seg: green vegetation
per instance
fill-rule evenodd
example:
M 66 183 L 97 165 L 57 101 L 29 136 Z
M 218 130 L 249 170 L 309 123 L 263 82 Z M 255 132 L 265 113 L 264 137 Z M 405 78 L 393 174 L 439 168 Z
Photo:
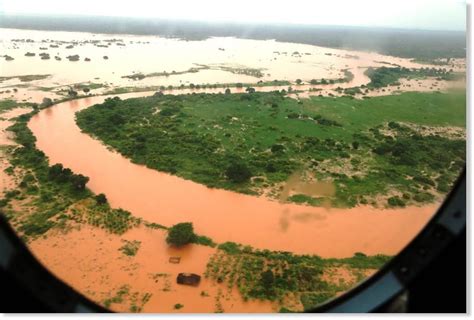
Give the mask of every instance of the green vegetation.
M 183 89 L 193 89 L 197 90 L 204 89 L 219 89 L 221 88 L 226 90 L 232 88 L 236 88 L 238 89 L 252 87 L 284 86 L 288 86 L 291 85 L 291 82 L 284 80 L 275 80 L 269 81 L 264 81 L 260 80 L 255 83 L 217 83 L 209 84 L 211 83 L 195 84 L 192 83 L 188 85 L 182 84 L 178 87 L 168 86 L 169 87 L 162 86 L 130 87 L 116 87 L 104 93 L 104 94 L 108 95 L 128 93 L 135 92 L 144 92 L 151 91 L 166 92 L 166 90 Z M 139 73 L 137 78 L 143 78 Z M 135 75 L 125 76 L 129 78 Z
M 108 203 L 108 201 L 105 195 L 105 194 L 102 193 L 97 195 L 96 194 L 95 199 L 97 204 L 99 205 L 103 205 Z
M 368 68 L 365 73 L 369 77 L 371 81 L 366 87 L 373 88 L 379 88 L 391 85 L 398 85 L 399 79 L 404 78 L 418 78 L 435 77 L 441 80 L 451 80 L 455 77 L 452 72 L 448 71 L 444 68 L 443 69 L 435 68 L 428 68 L 412 69 L 401 67 L 382 67 L 378 68 Z
M 124 296 L 128 295 L 130 290 L 130 286 L 126 285 L 120 287 L 116 294 L 112 297 L 104 300 L 103 303 L 103 304 L 106 308 L 110 308 L 112 304 L 116 304 L 121 303 L 124 301 Z
M 19 106 L 18 102 L 14 100 L 4 99 L 6 100 L 0 100 L 0 112 L 4 112 L 5 111 L 10 110 L 18 106 Z
M 303 180 L 310 176 L 322 181 L 334 181 L 337 194 L 329 199 L 333 206 L 353 206 L 358 204 L 387 205 L 402 205 L 387 199 L 392 191 L 408 194 L 408 199 L 403 199 L 406 205 L 431 201 L 439 194 L 445 193 L 465 163 L 465 137 L 422 133 L 434 129 L 465 128 L 465 92 L 437 93 L 406 93 L 363 100 L 340 98 L 315 97 L 299 101 L 287 98 L 280 92 L 262 93 L 256 92 L 244 94 L 222 94 L 156 95 L 151 97 L 122 100 L 118 98 L 108 99 L 102 104 L 91 107 L 77 114 L 77 122 L 82 130 L 99 138 L 133 161 L 161 171 L 168 172 L 213 187 L 227 189 L 249 194 L 260 194 L 264 188 L 271 189 L 271 195 L 278 197 L 280 184 L 296 171 L 301 171 Z M 290 201 L 319 206 L 325 198 L 314 195 L 297 194 L 290 197 Z M 373 202 L 381 195 L 386 195 L 384 204 Z M 429 185 L 417 176 L 425 176 L 434 182 Z M 435 197 L 419 196 L 414 195 L 428 192 Z
M 117 291 L 114 295 L 108 298 L 103 301 L 103 305 L 107 308 L 111 308 L 113 304 L 126 304 L 130 306 L 129 311 L 134 313 L 141 312 L 145 304 L 149 301 L 153 294 L 147 293 L 140 294 L 140 292 L 132 292 L 130 285 L 122 285 Z
M 340 83 L 349 82 L 353 80 L 354 76 L 349 70 L 345 69 L 344 71 L 343 69 L 344 77 L 336 79 L 325 79 L 323 78 L 319 80 L 315 79 L 311 79 L 310 82 L 311 85 L 321 85 Z
M 19 107 L 23 108 L 26 107 L 36 108 L 39 106 L 35 103 L 32 103 L 18 102 L 14 100 L 6 99 L 2 99 L 4 100 L 0 100 L 0 113 Z M 1 119 L 1 114 L 0 117 Z
M 206 236 L 195 235 L 194 240 L 193 238 L 193 243 L 206 246 L 212 247 L 216 247 L 217 245 L 212 239 Z
M 179 247 L 191 243 L 212 247 L 214 247 L 217 245 L 212 239 L 208 237 L 195 234 L 194 231 L 193 224 L 189 222 L 179 223 L 169 228 L 160 225 L 154 224 L 158 228 L 166 229 L 168 231 L 168 235 L 166 239 L 167 243 Z M 145 223 L 146 225 L 150 227 L 150 224 Z
M 249 246 L 244 246 L 231 242 L 227 242 L 218 246 L 219 251 L 211 257 L 207 265 L 205 276 L 219 283 L 225 283 L 230 290 L 236 286 L 245 300 L 256 299 L 284 302 L 284 298 L 291 297 L 300 300 L 307 310 L 348 289 L 363 277 L 365 271 L 379 269 L 391 258 L 383 255 L 369 256 L 359 253 L 350 258 L 340 259 L 323 259 L 317 256 L 305 255 L 295 255 L 289 252 L 283 252 L 264 250 L 257 250 Z M 342 283 L 339 278 L 330 276 L 339 268 L 343 268 L 353 276 Z
M 194 241 L 195 236 L 193 227 L 192 223 L 178 223 L 168 229 L 168 235 L 166 239 L 166 242 L 171 245 L 178 246 L 182 246 L 190 243 Z
M 12 225 L 18 230 L 25 240 L 42 235 L 53 227 L 64 228 L 69 222 L 86 223 L 103 228 L 112 233 L 122 234 L 129 229 L 140 224 L 141 220 L 134 217 L 127 211 L 120 209 L 113 209 L 103 200 L 102 196 L 96 196 L 85 187 L 89 178 L 79 174 L 74 174 L 69 168 L 65 168 L 60 164 L 49 166 L 47 156 L 35 147 L 35 138 L 27 126 L 28 120 L 39 111 L 36 109 L 31 112 L 17 117 L 15 123 L 7 129 L 15 134 L 15 141 L 20 145 L 16 147 L 11 147 L 7 149 L 12 167 L 22 168 L 21 181 L 18 189 L 7 191 L 1 201 L 6 216 Z M 14 200 L 24 210 L 13 210 L 9 204 Z
M 178 303 L 174 305 L 174 309 L 177 310 L 178 310 L 184 307 L 185 306 L 179 303 Z
M 141 242 L 136 240 L 130 241 L 126 240 L 122 240 L 123 243 L 124 241 L 124 245 L 118 249 L 122 252 L 122 253 L 128 256 L 135 256 L 139 249 L 141 244 Z

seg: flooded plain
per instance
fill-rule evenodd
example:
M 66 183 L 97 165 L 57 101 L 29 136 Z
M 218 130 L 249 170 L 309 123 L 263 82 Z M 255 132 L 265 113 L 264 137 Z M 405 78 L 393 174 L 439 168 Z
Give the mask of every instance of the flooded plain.
M 349 209 L 316 207 L 278 202 L 274 200 L 206 187 L 197 183 L 135 164 L 80 130 L 75 121 L 75 113 L 105 100 L 106 96 L 91 96 L 57 104 L 41 111 L 27 123 L 37 140 L 36 146 L 48 156 L 50 165 L 58 163 L 90 178 L 87 186 L 95 193 L 104 193 L 112 207 L 128 210 L 136 217 L 167 226 L 186 221 L 192 222 L 197 234 L 208 236 L 218 243 L 232 241 L 256 248 L 318 255 L 324 258 L 349 258 L 355 253 L 395 255 L 408 244 L 436 212 L 440 203 L 387 210 L 364 205 Z M 62 88 L 79 84 L 96 84 L 90 93 L 101 94 L 115 88 L 130 87 L 146 89 L 151 86 L 174 86 L 166 93 L 181 94 L 196 92 L 218 93 L 225 89 L 175 89 L 182 85 L 199 84 L 256 83 L 260 81 L 287 81 L 299 92 L 291 97 L 302 98 L 317 94 L 337 94 L 334 89 L 366 85 L 370 80 L 364 73 L 367 68 L 394 65 L 410 68 L 433 67 L 406 59 L 367 52 L 333 49 L 300 44 L 226 38 L 212 38 L 201 41 L 189 41 L 152 36 L 108 35 L 85 33 L 0 29 L 0 50 L 14 60 L 0 62 L 0 99 L 14 98 L 19 101 L 40 102 L 46 97 L 57 99 L 63 98 Z M 62 279 L 95 301 L 102 303 L 125 284 L 131 284 L 130 293 L 153 293 L 143 306 L 143 312 L 212 312 L 218 302 L 226 312 L 262 312 L 279 311 L 273 303 L 257 301 L 244 302 L 236 291 L 204 278 L 198 289 L 175 285 L 176 274 L 183 270 L 203 275 L 210 256 L 217 251 L 213 248 L 191 244 L 178 252 L 166 245 L 164 231 L 141 227 L 133 229 L 121 236 L 110 234 L 100 229 L 83 225 L 67 232 L 54 231 L 28 244 L 41 262 Z M 402 80 L 399 86 L 371 92 L 367 95 L 383 95 L 406 91 L 431 91 L 447 89 L 449 85 L 432 79 L 416 80 Z M 118 250 L 124 239 L 139 241 L 143 244 L 136 257 L 123 256 Z M 1 115 L 5 120 L 0 121 L 0 145 L 10 145 L 11 141 L 5 129 L 11 123 L 7 119 L 24 112 L 16 110 Z M 309 85 L 311 79 L 342 79 L 346 69 L 353 74 L 353 78 L 345 82 L 322 85 Z M 118 95 L 122 99 L 152 95 L 154 91 Z M 287 90 L 288 86 L 268 86 L 256 87 L 257 91 Z M 2 160 L 2 184 L 12 185 L 3 171 L 9 164 Z M 23 81 L 19 75 L 43 75 L 40 79 Z M 183 259 L 179 265 L 169 264 L 169 258 L 178 255 Z M 123 76 L 160 73 L 135 80 Z M 113 311 L 130 311 L 123 305 L 110 305 Z M 211 67 L 193 72 L 185 72 L 203 65 Z M 464 64 L 456 62 L 452 67 L 462 71 Z M 172 307 L 179 302 L 186 306 L 178 311 Z M 41 59 L 39 53 L 49 53 L 50 59 Z M 78 61 L 68 61 L 70 55 L 79 55 Z M 244 88 L 231 88 L 232 92 L 245 92 Z M 296 79 L 301 79 L 303 84 L 295 85 Z M 35 56 L 24 56 L 29 51 Z
M 211 38 L 201 41 L 190 41 L 149 36 L 95 34 L 79 32 L 44 31 L 0 29 L 0 49 L 5 56 L 9 56 L 14 59 L 0 63 L 0 98 L 12 98 L 33 102 L 40 102 L 44 97 L 59 98 L 58 89 L 79 84 L 96 84 L 90 92 L 99 93 L 118 87 L 179 86 L 183 85 L 198 84 L 254 83 L 277 80 L 295 82 L 298 78 L 307 83 L 312 79 L 340 79 L 344 77 L 344 69 L 354 74 L 354 78 L 350 82 L 323 86 L 327 91 L 339 87 L 350 87 L 359 86 L 370 82 L 363 72 L 369 67 L 400 66 L 409 68 L 434 67 L 430 65 L 417 63 L 409 59 L 383 55 L 377 53 L 336 49 L 301 44 L 277 42 L 273 40 L 254 40 L 231 38 Z M 36 80 L 13 78 L 20 75 L 41 75 L 42 79 Z M 142 74 L 149 75 L 154 73 L 159 75 L 137 79 L 123 78 L 126 76 Z M 451 67 L 456 70 L 462 68 L 462 64 L 452 62 Z M 77 56 L 77 60 L 70 61 L 68 57 Z M 194 68 L 198 72 L 187 72 Z M 300 86 L 301 90 L 311 88 Z M 16 88 L 18 92 L 13 92 L 11 88 Z M 201 65 L 208 68 L 199 69 Z M 265 90 L 275 90 L 270 87 Z

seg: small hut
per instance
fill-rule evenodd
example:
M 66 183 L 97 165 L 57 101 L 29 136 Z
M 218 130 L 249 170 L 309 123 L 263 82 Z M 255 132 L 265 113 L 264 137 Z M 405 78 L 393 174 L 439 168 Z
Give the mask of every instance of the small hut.
M 169 260 L 169 262 L 175 264 L 179 264 L 180 262 L 181 257 L 170 257 Z
M 177 277 L 177 283 L 179 284 L 195 286 L 198 286 L 200 282 L 201 278 L 201 276 L 196 274 L 190 273 L 179 273 Z

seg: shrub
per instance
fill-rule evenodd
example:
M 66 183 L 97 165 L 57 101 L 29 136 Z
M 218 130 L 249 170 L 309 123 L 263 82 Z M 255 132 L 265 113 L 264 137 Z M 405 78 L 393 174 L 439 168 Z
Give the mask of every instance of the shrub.
M 219 245 L 218 244 L 218 249 L 222 250 L 229 254 L 237 254 L 241 253 L 240 247 L 237 243 L 231 242 L 226 242 Z
M 387 199 L 389 206 L 394 207 L 405 207 L 406 204 L 404 200 L 403 200 L 397 196 L 395 196 Z
M 248 181 L 251 178 L 252 174 L 249 168 L 243 163 L 233 163 L 226 169 L 225 174 L 228 179 L 235 183 L 240 183 Z
M 273 146 L 272 144 L 271 151 L 272 153 L 276 153 L 281 152 L 285 150 L 285 147 L 283 145 L 279 144 L 274 144 Z
M 122 252 L 122 253 L 128 256 L 135 256 L 140 247 L 141 243 L 141 242 L 136 240 L 130 241 L 126 240 L 122 240 L 124 243 L 124 245 L 118 249 Z
M 210 238 L 206 236 L 201 236 L 195 235 L 193 242 L 194 243 L 202 245 L 211 247 L 215 247 L 217 244 Z
M 435 196 L 430 193 L 418 193 L 414 195 L 413 199 L 418 202 L 429 202 L 433 200 Z

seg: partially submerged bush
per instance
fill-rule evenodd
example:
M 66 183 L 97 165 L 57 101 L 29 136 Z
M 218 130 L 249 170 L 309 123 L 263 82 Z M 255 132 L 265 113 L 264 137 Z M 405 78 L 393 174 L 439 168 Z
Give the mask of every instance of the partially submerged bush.
M 194 231 L 192 223 L 187 222 L 185 223 L 179 223 L 173 226 L 168 229 L 168 234 L 166 240 L 168 244 L 176 246 L 182 246 L 193 242 L 196 236 L 194 233 Z

